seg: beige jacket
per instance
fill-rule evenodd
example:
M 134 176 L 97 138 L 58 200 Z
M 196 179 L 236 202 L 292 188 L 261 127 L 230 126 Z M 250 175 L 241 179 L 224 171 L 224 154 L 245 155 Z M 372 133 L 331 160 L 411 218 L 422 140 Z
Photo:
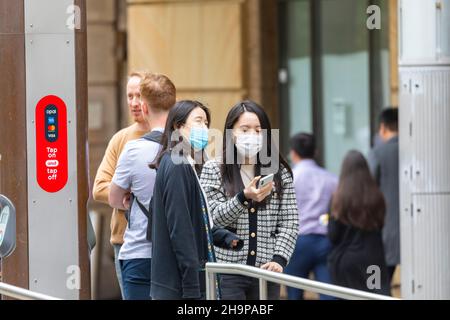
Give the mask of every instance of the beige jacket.
M 97 172 L 93 188 L 93 196 L 94 200 L 107 204 L 109 204 L 108 200 L 109 194 L 109 187 L 111 182 L 121 153 L 127 142 L 140 138 L 147 132 L 138 131 L 138 126 L 136 123 L 128 127 L 117 132 L 111 139 L 105 152 L 105 154 Z M 127 225 L 127 221 L 123 211 L 115 209 L 113 209 L 111 221 L 111 236 L 110 240 L 111 244 L 123 244 L 123 236 Z

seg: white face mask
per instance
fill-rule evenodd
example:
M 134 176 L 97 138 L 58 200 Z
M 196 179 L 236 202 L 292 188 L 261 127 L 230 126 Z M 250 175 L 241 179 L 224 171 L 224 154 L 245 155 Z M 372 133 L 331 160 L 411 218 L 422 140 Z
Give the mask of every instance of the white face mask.
M 240 155 L 248 158 L 252 158 L 256 156 L 261 150 L 263 145 L 263 138 L 261 134 L 240 134 L 236 136 L 236 143 L 235 143 L 237 150 L 240 154 Z

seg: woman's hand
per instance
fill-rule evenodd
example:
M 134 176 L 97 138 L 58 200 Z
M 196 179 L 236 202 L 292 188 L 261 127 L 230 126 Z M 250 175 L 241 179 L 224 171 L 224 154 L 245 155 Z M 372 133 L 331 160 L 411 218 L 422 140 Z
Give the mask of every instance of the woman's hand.
M 259 202 L 263 201 L 271 192 L 274 184 L 273 182 L 268 184 L 265 186 L 259 189 L 256 186 L 258 181 L 261 177 L 262 176 L 258 176 L 253 179 L 250 183 L 244 190 L 244 194 L 245 198 L 250 199 L 254 201 Z
M 261 270 L 262 269 L 279 273 L 282 273 L 283 271 L 283 267 L 277 263 L 275 262 L 270 262 L 261 266 Z

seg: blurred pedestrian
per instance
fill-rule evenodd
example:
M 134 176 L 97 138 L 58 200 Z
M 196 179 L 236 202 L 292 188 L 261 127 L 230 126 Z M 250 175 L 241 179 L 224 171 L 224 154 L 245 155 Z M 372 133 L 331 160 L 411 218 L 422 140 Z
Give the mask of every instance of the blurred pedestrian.
M 384 252 L 381 231 L 384 223 L 385 207 L 383 196 L 370 173 L 367 162 L 362 154 L 357 151 L 349 151 L 343 162 L 337 190 L 333 198 L 331 215 L 328 227 L 328 235 L 334 247 L 329 256 L 329 265 L 331 277 L 334 284 L 347 287 L 386 295 L 390 294 L 389 278 L 384 256 Z
M 371 172 L 384 196 L 386 204 L 386 212 L 385 223 L 382 231 L 386 262 L 388 267 L 389 283 L 391 283 L 396 266 L 400 264 L 400 224 L 399 201 L 399 150 L 398 127 L 398 108 L 386 108 L 380 115 L 379 136 L 383 142 L 376 146 L 370 151 L 368 159 Z
M 294 165 L 293 170 L 294 184 L 298 206 L 299 226 L 299 234 L 294 253 L 289 263 L 286 268 L 285 273 L 307 279 L 312 271 L 314 275 L 314 280 L 326 283 L 331 282 L 327 264 L 328 255 L 331 250 L 331 244 L 327 236 L 327 227 L 328 217 L 332 196 L 336 189 L 338 181 L 337 177 L 333 174 L 318 166 L 314 159 L 316 152 L 315 139 L 312 134 L 304 133 L 295 134 L 291 139 L 291 146 L 290 157 Z M 303 299 L 303 290 L 288 287 L 288 298 L 291 300 Z M 320 295 L 321 300 L 330 299 L 330 296 Z

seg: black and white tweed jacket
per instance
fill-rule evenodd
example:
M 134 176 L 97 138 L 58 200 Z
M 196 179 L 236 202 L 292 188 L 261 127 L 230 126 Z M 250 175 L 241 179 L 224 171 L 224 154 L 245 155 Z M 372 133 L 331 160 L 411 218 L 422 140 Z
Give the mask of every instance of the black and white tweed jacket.
M 217 160 L 210 160 L 203 167 L 200 181 L 207 195 L 210 213 L 213 218 L 214 225 L 226 228 L 236 233 L 238 237 L 244 240 L 244 247 L 240 250 L 232 250 L 215 247 L 216 255 L 218 262 L 245 264 L 259 267 L 267 262 L 274 261 L 285 267 L 292 255 L 295 247 L 298 233 L 298 211 L 292 176 L 286 168 L 281 169 L 283 191 L 281 196 L 276 193 L 274 189 L 264 208 L 257 208 L 243 199 L 239 194 L 231 198 L 227 197 L 221 181 L 220 164 Z

